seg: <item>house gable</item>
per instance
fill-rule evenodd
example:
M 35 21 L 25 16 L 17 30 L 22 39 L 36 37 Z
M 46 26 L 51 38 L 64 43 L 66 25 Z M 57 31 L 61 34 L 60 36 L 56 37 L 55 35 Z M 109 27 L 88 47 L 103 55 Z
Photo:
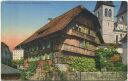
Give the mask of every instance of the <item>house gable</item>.
M 17 46 L 15 47 L 17 47 L 32 41 L 36 39 L 42 38 L 49 35 L 62 30 L 67 27 L 67 24 L 68 26 L 70 22 L 75 18 L 82 12 L 83 14 L 83 12 L 88 14 L 91 15 L 94 20 L 96 20 L 96 23 L 94 24 L 97 24 L 98 20 L 96 17 L 97 16 L 95 16 L 90 12 L 82 6 L 80 6 L 82 5 L 78 6 L 70 10 L 62 15 L 57 17 L 41 28 L 37 31 L 31 36 Z M 98 25 L 96 25 L 94 29 L 97 29 L 98 39 L 100 36 L 100 41 L 103 42 L 103 40 L 99 31 L 100 27 L 99 23 Z

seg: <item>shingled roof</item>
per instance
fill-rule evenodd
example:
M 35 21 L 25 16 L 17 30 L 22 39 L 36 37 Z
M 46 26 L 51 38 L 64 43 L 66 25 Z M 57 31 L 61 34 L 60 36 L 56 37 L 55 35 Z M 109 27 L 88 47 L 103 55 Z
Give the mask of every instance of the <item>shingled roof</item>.
M 20 73 L 19 70 L 16 69 L 4 64 L 1 64 L 1 74 L 19 74 Z
M 70 23 L 70 21 L 80 13 L 83 11 L 89 12 L 92 16 L 94 16 L 94 20 L 98 21 L 97 17 L 90 12 L 85 8 L 81 5 L 80 5 L 76 7 L 61 15 L 53 19 L 45 25 L 42 27 L 31 36 L 24 41 L 17 46 L 19 46 L 23 44 L 27 43 L 38 38 L 40 38 L 48 35 L 63 29 Z M 100 27 L 99 25 L 98 27 Z
M 105 5 L 114 7 L 113 1 L 97 1 L 96 6 L 94 10 L 94 11 L 98 9 L 100 6 Z
M 7 47 L 8 48 L 7 44 L 6 44 L 3 42 L 1 42 L 1 47 Z
M 127 2 L 126 1 L 122 1 L 121 4 L 121 5 L 117 14 L 117 16 L 119 16 L 124 13 L 127 12 Z

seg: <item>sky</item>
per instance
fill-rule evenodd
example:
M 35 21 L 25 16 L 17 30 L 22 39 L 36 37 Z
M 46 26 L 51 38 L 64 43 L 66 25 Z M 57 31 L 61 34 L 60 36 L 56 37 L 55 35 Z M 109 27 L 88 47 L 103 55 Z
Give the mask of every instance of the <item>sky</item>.
M 48 18 L 54 18 L 62 14 L 75 7 L 79 5 L 82 5 L 90 11 L 93 12 L 94 9 L 96 4 L 96 1 L 33 1 L 26 1 L 28 2 L 22 1 L 5 1 L 1 3 L 3 4 L 2 5 L 1 10 L 2 11 L 1 16 L 2 21 L 1 22 L 1 38 L 2 42 L 4 42 L 8 45 L 11 50 L 17 45 L 33 34 L 35 31 L 42 27 L 47 23 L 48 23 Z M 119 8 L 121 2 L 117 1 L 114 2 L 115 8 L 115 15 L 116 15 Z

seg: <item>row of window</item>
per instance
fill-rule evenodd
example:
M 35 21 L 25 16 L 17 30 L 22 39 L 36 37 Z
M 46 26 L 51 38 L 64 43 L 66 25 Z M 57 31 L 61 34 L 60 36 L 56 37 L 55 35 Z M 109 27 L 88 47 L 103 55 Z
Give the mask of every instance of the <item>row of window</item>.
M 80 42 L 80 47 L 84 48 L 88 48 L 90 45 L 90 43 L 85 41 L 86 40 L 84 40 Z
M 107 17 L 111 17 L 112 15 L 112 10 L 111 9 L 107 9 L 106 7 L 105 12 L 105 16 Z
M 88 27 L 81 26 L 77 24 L 76 25 L 76 26 L 72 28 L 80 32 L 94 36 L 95 36 L 95 33 L 89 28 L 91 27 L 86 26 Z
M 48 53 L 50 54 L 44 53 L 46 54 L 39 55 L 35 57 L 31 57 L 30 56 L 29 61 L 36 61 L 41 60 L 52 59 L 53 58 L 53 54 L 55 53 Z
M 105 17 L 111 17 L 112 15 L 112 11 L 113 10 L 109 9 L 106 8 L 104 12 Z M 100 15 L 99 16 L 99 11 L 97 14 L 98 19 Z
M 48 48 L 51 48 L 51 43 L 49 41 L 47 44 L 43 44 L 43 43 L 40 45 L 34 45 L 28 48 L 25 49 L 28 51 L 33 51 L 40 50 Z

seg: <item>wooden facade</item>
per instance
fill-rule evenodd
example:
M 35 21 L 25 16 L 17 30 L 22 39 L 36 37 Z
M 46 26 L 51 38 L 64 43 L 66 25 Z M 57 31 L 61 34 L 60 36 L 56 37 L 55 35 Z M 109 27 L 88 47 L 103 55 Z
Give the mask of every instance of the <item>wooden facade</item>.
M 95 50 L 96 50 L 98 45 L 104 43 L 100 32 L 101 28 L 98 21 L 97 17 L 95 16 L 90 12 L 82 6 L 76 6 L 78 7 L 74 8 L 60 16 L 54 19 L 44 26 L 37 31 L 30 37 L 17 46 L 16 48 L 23 48 L 25 52 L 25 57 L 28 58 L 39 56 L 41 57 L 41 55 L 45 56 L 45 59 L 51 59 L 56 63 L 61 63 L 60 61 L 61 57 L 70 55 L 85 56 L 94 57 L 95 55 Z

